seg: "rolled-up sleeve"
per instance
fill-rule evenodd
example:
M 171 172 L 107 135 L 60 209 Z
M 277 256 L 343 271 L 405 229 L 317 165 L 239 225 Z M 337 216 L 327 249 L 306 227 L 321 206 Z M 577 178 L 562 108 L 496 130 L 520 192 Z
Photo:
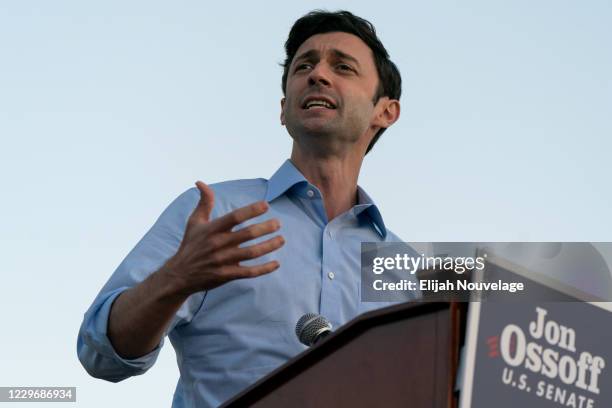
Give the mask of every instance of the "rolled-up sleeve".
M 94 377 L 116 382 L 135 375 L 143 374 L 155 363 L 164 340 L 150 353 L 135 359 L 125 359 L 119 356 L 112 345 L 107 334 L 108 320 L 113 302 L 122 292 L 138 284 L 160 268 L 177 251 L 183 236 L 187 220 L 199 200 L 198 189 L 190 189 L 173 201 L 153 226 L 123 261 L 104 286 L 84 316 L 77 339 L 77 351 L 79 359 L 88 373 Z M 177 312 L 166 331 L 165 335 L 178 325 L 189 323 L 199 309 L 205 294 L 201 292 L 189 297 Z
M 144 373 L 155 363 L 164 340 L 150 353 L 136 359 L 124 359 L 117 354 L 107 335 L 107 323 L 112 304 L 119 295 L 128 288 L 124 287 L 111 292 L 105 297 L 99 298 L 86 313 L 79 334 L 77 342 L 78 357 L 88 373 L 94 377 L 116 382 L 132 376 Z

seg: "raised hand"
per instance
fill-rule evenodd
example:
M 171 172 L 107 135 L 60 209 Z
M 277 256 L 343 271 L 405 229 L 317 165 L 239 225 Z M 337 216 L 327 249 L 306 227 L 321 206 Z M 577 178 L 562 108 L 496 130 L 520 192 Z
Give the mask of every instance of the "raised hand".
M 281 228 L 278 219 L 270 219 L 232 232 L 233 227 L 267 212 L 269 207 L 265 201 L 260 201 L 233 211 L 210 222 L 210 216 L 214 203 L 214 192 L 205 184 L 199 180 L 196 185 L 200 192 L 200 201 L 188 221 L 184 237 L 177 252 L 167 263 L 164 268 L 183 293 L 188 295 L 199 291 L 211 289 L 234 279 L 249 278 L 272 272 L 280 266 L 276 260 L 253 266 L 242 266 L 239 262 L 260 257 L 281 247 L 285 244 L 283 237 L 279 235 L 254 245 L 239 247 L 243 243 L 274 232 Z

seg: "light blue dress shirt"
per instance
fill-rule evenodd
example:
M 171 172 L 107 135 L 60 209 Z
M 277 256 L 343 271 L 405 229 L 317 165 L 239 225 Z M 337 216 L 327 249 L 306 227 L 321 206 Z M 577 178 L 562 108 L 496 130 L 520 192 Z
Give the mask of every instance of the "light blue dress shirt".
M 288 159 L 269 180 L 261 179 L 231 181 L 210 185 L 216 195 L 212 219 L 264 198 L 271 206 L 267 214 L 248 221 L 246 225 L 278 217 L 286 244 L 280 249 L 256 260 L 245 262 L 259 264 L 275 259 L 280 262 L 280 268 L 272 273 L 252 279 L 236 280 L 209 291 L 196 293 L 189 297 L 174 317 L 166 332 L 176 352 L 180 375 L 173 400 L 173 407 L 205 407 L 218 405 L 305 349 L 294 333 L 295 324 L 304 313 L 315 312 L 327 317 L 335 329 L 359 314 L 389 304 L 360 302 L 360 242 L 396 242 L 400 239 L 386 228 L 378 208 L 362 189 L 358 187 L 358 204 L 345 213 L 328 222 L 320 191 L 306 179 Z M 90 375 L 115 382 L 145 372 L 154 364 L 163 342 L 151 353 L 136 359 L 125 360 L 116 353 L 107 336 L 107 322 L 112 303 L 121 292 L 136 285 L 161 267 L 177 250 L 184 234 L 186 222 L 199 200 L 199 190 L 192 188 L 181 195 L 165 210 L 154 225 L 119 266 L 100 292 L 85 315 L 78 337 L 78 357 Z M 265 240 L 268 235 L 253 242 Z

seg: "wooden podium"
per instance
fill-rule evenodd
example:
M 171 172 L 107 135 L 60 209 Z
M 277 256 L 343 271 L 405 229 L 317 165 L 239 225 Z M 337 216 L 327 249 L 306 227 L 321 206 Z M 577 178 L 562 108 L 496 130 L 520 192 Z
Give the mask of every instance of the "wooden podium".
M 454 408 L 458 404 L 454 390 L 461 343 L 465 326 L 465 304 L 450 302 L 431 303 L 406 303 L 366 313 L 348 323 L 313 347 L 300 354 L 225 403 L 223 407 L 375 407 Z

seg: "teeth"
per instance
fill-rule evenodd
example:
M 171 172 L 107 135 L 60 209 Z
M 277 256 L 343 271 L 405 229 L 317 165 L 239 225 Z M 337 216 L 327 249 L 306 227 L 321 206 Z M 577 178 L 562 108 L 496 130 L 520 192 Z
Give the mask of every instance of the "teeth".
M 321 100 L 310 100 L 306 105 L 306 109 L 308 109 L 314 106 L 321 106 L 329 109 L 333 109 L 333 106 L 329 103 L 325 101 Z

